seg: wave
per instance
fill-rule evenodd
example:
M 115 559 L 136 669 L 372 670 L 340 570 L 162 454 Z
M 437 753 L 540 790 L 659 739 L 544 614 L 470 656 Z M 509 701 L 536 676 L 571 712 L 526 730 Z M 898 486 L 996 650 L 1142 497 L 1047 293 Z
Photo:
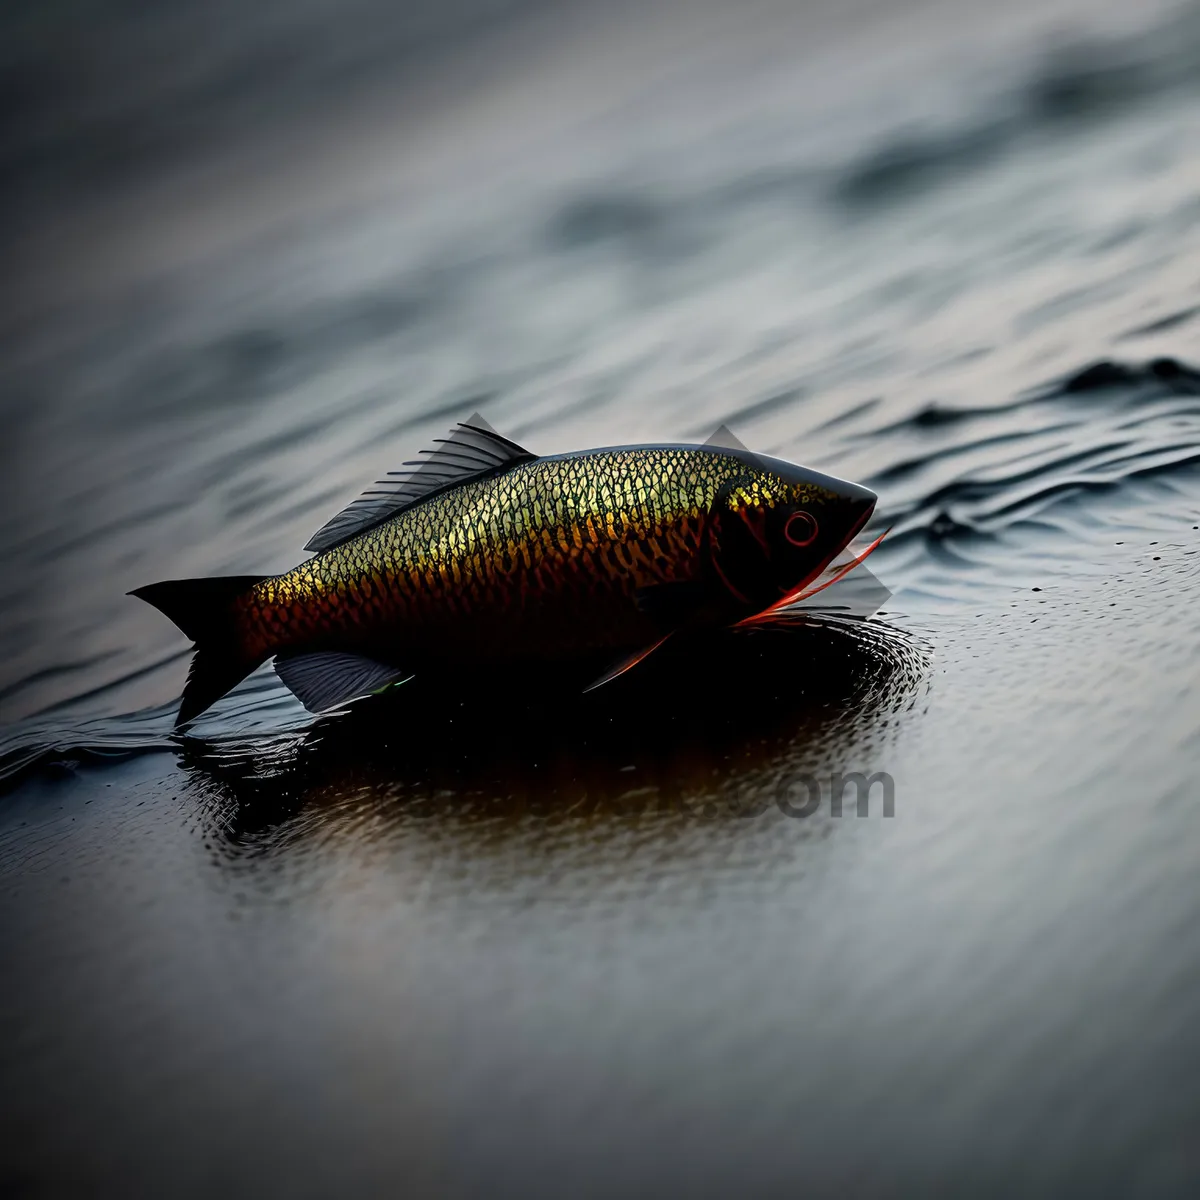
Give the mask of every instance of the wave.
M 1057 48 L 1011 89 L 985 102 L 958 123 L 942 129 L 899 130 L 847 164 L 835 180 L 831 194 L 836 204 L 859 208 L 879 205 L 955 180 L 986 165 L 1033 137 L 1070 135 L 1086 127 L 1115 120 L 1150 103 L 1200 89 L 1200 5 L 1188 5 L 1155 27 L 1118 37 L 1082 39 Z
M 1134 480 L 1164 476 L 1200 464 L 1200 371 L 1174 358 L 1159 357 L 1141 364 L 1102 359 L 1007 404 L 971 409 L 929 405 L 872 436 L 904 436 L 917 443 L 935 430 L 944 437 L 944 444 L 886 467 L 867 482 L 895 493 L 898 481 L 909 493 L 892 514 L 898 525 L 888 541 L 891 547 L 918 539 L 930 545 L 956 540 L 986 538 L 1041 515 L 1049 507 L 1095 493 L 1112 493 Z M 986 465 L 967 465 L 986 458 Z
M 942 119 L 900 125 L 841 159 L 815 149 L 793 160 L 741 163 L 738 171 L 686 189 L 646 182 L 584 189 L 560 202 L 544 221 L 543 236 L 550 253 L 618 249 L 634 260 L 661 266 L 698 254 L 720 239 L 735 214 L 768 205 L 788 209 L 827 202 L 839 211 L 866 212 L 959 180 L 1038 140 L 1068 137 L 1123 118 L 1156 103 L 1200 93 L 1200 4 L 1192 3 L 1147 29 L 1106 37 L 1079 37 L 1045 52 L 1033 68 L 1004 71 L 1013 82 L 974 99 L 959 98 Z M 854 148 L 858 135 L 847 132 L 848 143 Z

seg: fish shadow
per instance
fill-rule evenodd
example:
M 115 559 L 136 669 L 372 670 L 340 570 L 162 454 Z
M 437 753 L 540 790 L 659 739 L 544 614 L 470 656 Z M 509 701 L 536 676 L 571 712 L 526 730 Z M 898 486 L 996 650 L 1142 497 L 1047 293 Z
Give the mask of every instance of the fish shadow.
M 180 763 L 196 781 L 223 797 L 215 824 L 227 842 L 250 843 L 300 815 L 318 819 L 364 805 L 413 817 L 491 821 L 587 814 L 603 818 L 665 811 L 690 818 L 752 815 L 774 801 L 780 786 L 798 774 L 887 769 L 879 756 L 924 695 L 930 647 L 912 635 L 880 622 L 808 617 L 778 627 L 674 639 L 630 671 L 591 693 L 581 691 L 595 664 L 575 663 L 550 675 L 542 668 L 504 674 L 421 677 L 318 720 L 300 736 L 253 742 L 185 740 Z

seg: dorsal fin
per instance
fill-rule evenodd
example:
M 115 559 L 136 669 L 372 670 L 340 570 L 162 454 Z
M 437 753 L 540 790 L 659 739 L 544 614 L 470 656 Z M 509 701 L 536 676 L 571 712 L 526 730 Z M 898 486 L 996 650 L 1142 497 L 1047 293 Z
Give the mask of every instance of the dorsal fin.
M 722 423 L 706 441 L 704 445 L 739 451 L 748 453 L 747 447 L 732 432 L 727 425 Z
M 537 456 L 493 430 L 476 412 L 467 421 L 459 423 L 445 439 L 436 439 L 434 448 L 420 452 L 426 457 L 402 464 L 409 469 L 388 472 L 388 477 L 375 483 L 357 499 L 327 522 L 306 544 L 305 549 L 318 552 L 327 550 L 379 524 L 429 496 L 469 481 L 500 473 Z

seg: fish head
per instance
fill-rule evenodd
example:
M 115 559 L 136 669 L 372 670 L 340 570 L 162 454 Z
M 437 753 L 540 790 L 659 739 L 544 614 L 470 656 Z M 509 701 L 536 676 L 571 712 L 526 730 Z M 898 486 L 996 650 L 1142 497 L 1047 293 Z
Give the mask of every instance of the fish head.
M 747 475 L 722 489 L 714 507 L 710 551 L 718 579 L 737 599 L 753 610 L 774 604 L 813 581 L 862 529 L 873 512 L 878 497 L 865 487 L 777 459 L 756 455 Z

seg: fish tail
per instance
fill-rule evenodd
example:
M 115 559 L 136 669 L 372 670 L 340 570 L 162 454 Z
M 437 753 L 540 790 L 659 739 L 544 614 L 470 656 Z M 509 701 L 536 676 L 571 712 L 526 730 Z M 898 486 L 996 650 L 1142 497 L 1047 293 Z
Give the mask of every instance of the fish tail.
M 238 628 L 236 600 L 266 576 L 234 576 L 158 582 L 136 589 L 130 593 L 155 607 L 176 624 L 196 645 L 175 726 L 179 727 L 191 721 L 230 690 L 264 660 L 245 649 Z

